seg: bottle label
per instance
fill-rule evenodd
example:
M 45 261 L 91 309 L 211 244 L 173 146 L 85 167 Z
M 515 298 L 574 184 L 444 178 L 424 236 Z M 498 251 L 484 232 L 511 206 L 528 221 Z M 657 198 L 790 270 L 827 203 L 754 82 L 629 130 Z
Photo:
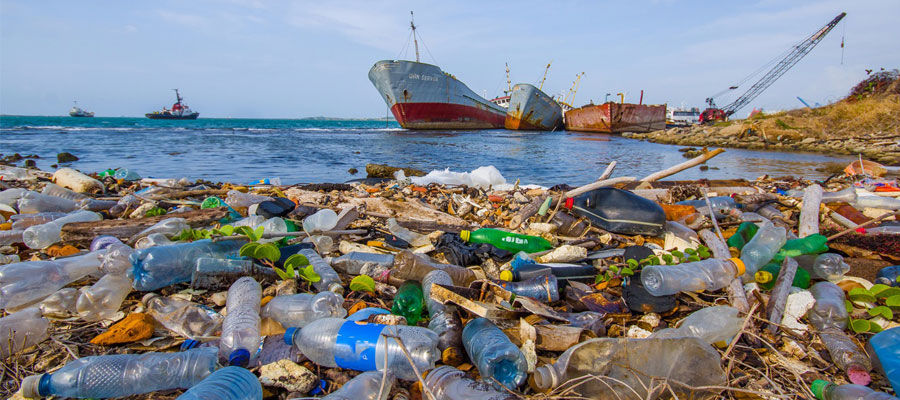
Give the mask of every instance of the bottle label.
M 376 360 L 376 346 L 380 336 L 385 326 L 380 324 L 368 324 L 363 322 L 349 321 L 342 325 L 338 333 L 335 344 L 335 362 L 338 367 L 343 368 L 361 371 L 369 371 L 377 369 Z

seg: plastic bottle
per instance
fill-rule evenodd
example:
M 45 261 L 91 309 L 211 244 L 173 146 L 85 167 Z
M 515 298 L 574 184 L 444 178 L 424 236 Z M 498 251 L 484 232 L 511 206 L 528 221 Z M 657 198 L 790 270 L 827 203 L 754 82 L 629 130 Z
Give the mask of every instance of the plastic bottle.
M 15 214 L 10 217 L 10 221 L 12 221 L 12 229 L 19 229 L 23 230 L 31 226 L 43 224 L 68 215 L 68 213 L 60 212 L 41 212 L 43 213 L 21 214 Z
M 472 399 L 487 400 L 511 400 L 519 398 L 508 392 L 495 389 L 490 385 L 484 382 L 477 382 L 466 377 L 464 372 L 451 366 L 440 366 L 430 371 L 429 371 L 424 380 L 424 386 L 428 388 L 437 399 L 448 400 L 468 400 Z
M 374 307 L 366 307 L 355 312 L 347 317 L 346 320 L 351 321 L 365 321 L 369 319 L 372 315 L 390 314 L 390 311 L 382 308 Z
M 655 332 L 649 337 L 657 338 L 697 337 L 710 344 L 722 343 L 726 344 L 730 343 L 740 330 L 743 324 L 743 319 L 738 316 L 739 310 L 729 306 L 714 306 L 701 309 L 692 313 L 682 320 L 677 328 L 667 328 Z
M 219 355 L 221 359 L 226 359 L 229 365 L 245 367 L 251 363 L 256 357 L 256 352 L 260 342 L 260 315 L 261 285 L 250 277 L 243 277 L 234 282 L 229 289 L 226 302 L 227 314 L 223 322 L 222 331 L 219 347 Z
M 133 209 L 140 206 L 141 202 L 138 198 L 133 195 L 129 194 L 119 199 L 116 205 L 110 208 L 109 211 L 110 215 L 115 216 L 119 216 L 127 210 Z
M 834 364 L 843 371 L 845 371 L 851 383 L 865 385 L 871 383 L 871 378 L 868 372 L 871 371 L 872 367 L 870 359 L 849 336 L 842 331 L 832 328 L 826 328 L 818 332 L 818 333 Z
M 641 282 L 646 290 L 654 296 L 660 296 L 673 295 L 680 292 L 700 291 L 704 290 L 713 291 L 721 289 L 729 285 L 734 278 L 744 274 L 745 267 L 743 261 L 737 258 L 725 259 L 715 259 L 711 258 L 702 261 L 685 263 L 673 265 L 651 265 L 643 268 L 641 274 Z
M 882 392 L 878 392 L 872 389 L 862 385 L 851 384 L 839 385 L 822 380 L 816 380 L 811 384 L 810 389 L 818 400 L 895 400 L 898 398 Z
M 14 254 L 10 255 L 0 254 L 0 265 L 4 265 L 13 263 L 20 262 L 20 259 L 18 255 Z
M 864 233 L 868 235 L 900 235 L 900 226 L 894 225 L 890 225 L 888 226 L 881 226 L 870 228 L 864 228 Z
M 499 286 L 519 296 L 523 296 L 535 299 L 544 302 L 554 302 L 559 300 L 559 288 L 557 278 L 551 274 L 546 274 L 534 277 L 523 281 L 513 282 L 498 280 L 494 280 Z
M 414 371 L 395 338 L 386 336 L 399 336 L 420 373 L 433 368 L 439 357 L 436 347 L 437 335 L 432 331 L 423 327 L 385 325 L 370 323 L 359 323 L 336 318 L 324 318 L 312 322 L 302 329 L 290 328 L 285 333 L 285 340 L 293 345 L 311 361 L 321 366 L 331 368 L 337 367 L 362 371 L 382 370 L 387 369 L 392 372 L 400 379 L 412 381 L 417 379 Z M 387 355 L 385 362 L 385 350 Z
M 4 204 L 10 206 L 15 206 L 20 197 L 30 190 L 19 188 L 12 188 L 0 191 L 0 204 Z M 2 166 L 0 166 L 0 176 L 3 176 Z
M 402 226 L 393 218 L 389 218 L 387 221 L 387 227 L 391 234 L 405 241 L 414 247 L 419 247 L 431 244 L 430 239 L 426 236 L 412 231 Z
M 252 260 L 246 259 L 247 260 L 226 259 L 206 257 L 201 257 L 196 260 L 194 269 L 191 276 L 191 287 L 201 289 L 217 289 L 230 286 L 235 281 L 244 276 L 248 276 L 252 277 L 258 281 L 265 279 L 273 280 L 277 279 L 277 275 L 273 269 L 255 264 Z
M 144 249 L 157 246 L 163 246 L 175 244 L 177 243 L 169 239 L 166 235 L 159 233 L 154 233 L 138 239 L 135 243 L 134 248 L 137 249 Z
M 733 247 L 740 250 L 751 240 L 758 230 L 760 228 L 755 223 L 749 222 L 742 222 L 735 234 L 730 237 L 726 242 L 729 247 Z
M 559 281 L 574 280 L 593 280 L 598 273 L 597 269 L 591 265 L 575 264 L 536 264 L 532 263 L 515 266 L 513 270 L 505 270 L 500 272 L 500 279 L 507 281 L 522 281 L 548 274 L 555 276 Z
M 841 255 L 833 253 L 824 253 L 816 256 L 808 255 L 795 258 L 799 263 L 799 258 L 804 257 L 813 259 L 812 263 L 809 269 L 810 276 L 817 279 L 826 280 L 833 282 L 838 282 L 850 270 L 850 266 L 846 263 Z
M 387 376 L 387 380 L 384 384 L 382 390 L 382 381 L 384 377 L 383 373 L 379 371 L 368 371 L 358 375 L 346 383 L 337 390 L 322 398 L 322 400 L 386 400 L 389 396 L 392 387 L 395 381 L 393 374 L 388 371 Z
M 740 207 L 733 198 L 726 196 L 717 196 L 713 197 L 709 197 L 709 201 L 712 206 L 713 213 L 718 220 L 728 215 L 735 215 L 734 211 L 739 210 Z M 689 205 L 694 206 L 697 210 L 699 212 L 705 216 L 709 216 L 709 207 L 707 204 L 706 199 L 698 199 L 696 200 L 689 200 L 677 202 L 676 205 Z
M 304 255 L 312 266 L 314 271 L 322 278 L 319 281 L 312 283 L 318 292 L 327 291 L 331 291 L 342 295 L 344 291 L 340 278 L 331 266 L 320 257 L 316 250 L 310 249 L 302 249 L 297 253 Z
M 75 288 L 64 288 L 55 292 L 40 302 L 38 307 L 45 316 L 61 319 L 72 317 L 77 315 L 76 304 L 80 291 Z
M 336 225 L 338 221 L 338 216 L 333 210 L 327 209 L 322 209 L 305 218 L 302 224 L 304 231 L 310 233 L 327 231 L 333 229 Z
M 900 327 L 895 327 L 875 334 L 869 341 L 867 347 L 868 353 L 872 355 L 872 360 L 882 374 L 890 381 L 895 393 L 900 389 Z
M 102 200 L 90 198 L 85 198 L 77 203 L 78 207 L 81 209 L 98 212 L 111 209 L 117 205 L 117 201 L 109 200 Z
M 81 398 L 97 398 L 120 397 L 172 389 L 185 389 L 194 386 L 218 368 L 214 348 L 199 348 L 183 352 L 165 353 L 122 354 L 84 357 L 70 362 L 54 372 L 26 377 L 22 382 L 22 392 L 26 398 L 34 398 L 50 396 Z
M 629 191 L 609 187 L 596 189 L 566 200 L 565 207 L 577 215 L 590 219 L 594 225 L 611 232 L 629 235 L 642 235 L 657 236 L 663 233 L 666 220 L 665 212 L 656 202 L 639 196 Z
M 773 256 L 772 260 L 780 263 L 785 257 L 795 257 L 801 255 L 819 254 L 828 251 L 827 243 L 827 237 L 820 234 L 813 234 L 803 238 L 788 240 L 777 253 Z
M 659 396 L 648 396 L 648 389 L 654 386 L 650 381 L 657 382 L 662 379 L 684 382 L 696 387 L 725 385 L 726 380 L 719 353 L 699 338 L 691 337 L 675 338 L 652 338 L 642 339 L 620 338 L 599 338 L 583 341 L 571 347 L 560 356 L 555 363 L 537 367 L 533 376 L 533 383 L 536 390 L 547 391 L 568 382 L 581 382 L 567 387 L 567 396 L 596 399 L 610 399 L 655 398 Z M 711 398 L 720 392 L 714 390 L 710 391 L 690 390 L 677 385 L 669 386 L 678 398 Z M 584 379 L 589 375 L 595 378 Z M 604 379 L 611 376 L 616 379 Z
M 740 258 L 744 265 L 744 281 L 747 282 L 751 280 L 755 274 L 761 267 L 770 262 L 777 252 L 786 243 L 786 230 L 782 227 L 775 227 L 771 222 L 767 221 L 763 225 L 746 245 L 742 248 Z
M 421 281 L 428 272 L 438 269 L 443 270 L 448 273 L 456 286 L 467 286 L 472 282 L 476 280 L 476 276 L 474 272 L 468 269 L 454 265 L 436 263 L 425 256 L 419 256 L 407 250 L 403 250 L 395 256 L 393 269 L 390 272 L 391 277 L 406 280 L 414 280 Z
M 839 191 L 833 192 L 824 192 L 822 195 L 822 203 L 830 203 L 841 202 L 852 203 L 856 201 L 857 197 L 856 189 L 852 186 L 845 189 Z
M 132 291 L 131 280 L 123 275 L 107 274 L 90 287 L 82 287 L 81 292 L 76 303 L 76 309 L 80 317 L 86 321 L 97 321 L 105 319 L 113 319 L 127 295 Z
M 75 192 L 57 185 L 53 183 L 47 183 L 41 193 L 45 195 L 57 197 L 72 201 L 77 203 L 90 197 L 83 194 Z
M 143 230 L 132 237 L 132 241 L 148 236 L 148 235 L 157 233 L 162 234 L 168 237 L 178 235 L 184 230 L 190 228 L 190 226 L 184 218 L 179 218 L 167 218 Z
M 129 258 L 133 267 L 134 283 L 134 289 L 144 291 L 151 291 L 177 283 L 190 281 L 196 259 L 201 257 L 224 258 L 237 258 L 240 247 L 247 242 L 243 240 L 225 240 L 216 242 L 207 239 L 186 243 L 181 243 L 170 245 L 153 247 L 135 251 Z
M 141 299 L 148 313 L 158 322 L 167 329 L 186 338 L 193 339 L 216 336 L 221 327 L 224 318 L 218 313 L 208 307 L 192 302 L 161 296 L 155 293 L 149 293 Z
M 776 220 L 780 221 L 784 221 L 786 217 L 780 210 L 771 205 L 766 205 L 757 209 L 756 213 L 767 219 L 774 221 Z
M 474 231 L 462 230 L 459 235 L 465 242 L 488 243 L 500 249 L 512 252 L 524 251 L 528 253 L 532 253 L 544 251 L 553 248 L 552 244 L 544 238 L 533 236 L 518 234 L 490 228 L 482 228 Z
M 454 306 L 442 304 L 430 297 L 431 290 L 433 284 L 452 285 L 452 280 L 446 272 L 441 270 L 434 270 L 425 275 L 422 281 L 422 288 L 426 306 L 430 317 L 428 328 L 437 333 L 439 339 L 438 348 L 442 353 L 442 358 L 445 363 L 461 360 L 464 349 L 462 342 L 462 324 Z
M 467 323 L 464 328 L 462 334 L 463 343 L 466 351 L 473 363 L 478 369 L 483 380 L 487 382 L 491 382 L 494 387 L 500 389 L 504 387 L 514 390 L 524 382 L 527 376 L 527 363 L 523 354 L 498 327 L 486 318 L 475 318 Z
M 60 241 L 61 230 L 64 225 L 69 223 L 80 222 L 97 221 L 103 219 L 100 215 L 94 212 L 88 211 L 77 211 L 66 216 L 41 225 L 38 225 L 27 228 L 23 233 L 23 241 L 29 248 L 36 249 L 42 249 Z
M 267 196 L 258 195 L 250 193 L 245 193 L 235 190 L 228 190 L 225 201 L 229 206 L 237 208 L 245 208 L 263 201 L 272 200 L 272 198 Z
M 267 219 L 261 224 L 264 233 L 273 234 L 277 234 L 284 233 L 288 232 L 288 228 L 286 222 L 281 218 L 276 217 Z M 273 238 L 263 239 L 259 240 L 260 243 L 266 243 L 278 241 L 282 239 L 282 237 L 277 237 Z
M 361 252 L 351 252 L 335 258 L 325 258 L 325 260 L 337 270 L 352 275 L 359 275 L 364 266 L 369 265 L 374 265 L 384 267 L 391 267 L 394 263 L 394 254 L 367 253 Z
M 52 294 L 64 286 L 99 270 L 99 261 L 93 264 L 84 255 L 51 261 L 28 261 L 5 265 L 0 270 L 0 309 L 14 308 L 34 302 Z
M 886 285 L 895 287 L 900 286 L 900 265 L 896 265 L 894 266 L 888 266 L 881 269 L 877 272 L 876 277 L 875 283 L 885 284 Z
M 754 276 L 754 278 L 761 288 L 765 290 L 771 290 L 774 286 L 781 270 L 781 265 L 776 263 L 769 263 L 762 267 Z M 810 283 L 810 278 L 809 274 L 806 270 L 798 268 L 793 278 L 792 286 L 803 289 L 809 288 Z
M 900 199 L 879 196 L 875 195 L 876 196 L 858 196 L 855 205 L 858 209 L 871 208 L 889 210 L 896 210 L 900 209 Z
M 700 240 L 696 232 L 687 226 L 675 221 L 666 221 L 664 236 L 664 249 L 670 249 L 675 248 L 682 251 L 687 248 L 694 248 L 700 244 Z
M 278 322 L 284 327 L 304 327 L 311 322 L 323 318 L 344 318 L 348 313 L 343 307 L 343 297 L 333 292 L 325 291 L 317 294 L 301 293 L 292 295 L 276 296 L 269 301 L 262 309 L 261 316 L 270 318 Z
M 118 180 L 131 181 L 136 181 L 141 179 L 141 176 L 136 172 L 127 168 L 122 167 L 115 170 L 114 178 Z
M 830 282 L 819 282 L 810 287 L 810 292 L 816 300 L 815 305 L 808 311 L 807 316 L 811 325 L 813 325 L 819 331 L 830 328 L 842 331 L 847 328 L 848 320 L 848 313 L 845 306 L 844 291 L 835 284 Z
M 104 249 L 114 244 L 123 244 L 121 240 L 114 236 L 108 235 L 101 235 L 96 237 L 91 241 L 90 248 L 89 246 L 90 251 L 95 251 L 99 250 Z
M 20 229 L 10 230 L 0 231 L 0 246 L 10 245 L 16 243 L 23 243 L 23 238 L 24 230 Z
M 397 295 L 394 297 L 394 301 L 391 310 L 393 314 L 405 317 L 409 325 L 416 325 L 421 318 L 421 314 L 424 307 L 423 291 L 419 282 L 410 280 L 405 282 L 399 287 Z
M 20 213 L 60 212 L 70 212 L 77 209 L 77 205 L 74 201 L 54 196 L 46 195 L 31 191 L 22 194 L 17 203 L 17 208 Z
M 43 317 L 40 309 L 36 307 L 30 307 L 4 317 L 0 318 L 0 360 L 4 360 L 11 355 L 16 353 L 22 350 L 40 343 L 48 337 L 47 331 L 49 326 L 49 321 Z
M 121 242 L 110 245 L 103 249 L 89 253 L 94 256 L 99 258 L 100 262 L 100 270 L 102 273 L 109 274 L 123 275 L 131 277 L 132 267 L 130 260 L 130 256 L 135 250 Z

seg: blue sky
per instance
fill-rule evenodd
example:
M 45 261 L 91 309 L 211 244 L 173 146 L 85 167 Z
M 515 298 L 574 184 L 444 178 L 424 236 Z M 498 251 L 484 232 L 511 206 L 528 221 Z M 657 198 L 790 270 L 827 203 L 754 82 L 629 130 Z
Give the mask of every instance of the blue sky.
M 553 63 L 544 88 L 550 95 L 566 92 L 578 72 L 586 72 L 575 98 L 576 105 L 603 101 L 606 93 L 626 92 L 626 101 L 636 102 L 643 88 L 645 102 L 702 107 L 704 99 L 743 78 L 844 11 L 849 15 L 816 49 L 738 115 L 743 117 L 754 106 L 771 110 L 800 107 L 796 95 L 820 104 L 839 99 L 871 69 L 900 67 L 900 0 L 838 1 L 583 1 L 439 1 L 298 1 L 212 0 L 132 2 L 0 0 L 0 114 L 63 115 L 75 100 L 100 116 L 137 116 L 173 103 L 171 88 L 180 88 L 188 103 L 204 117 L 293 118 L 309 116 L 354 117 L 385 116 L 386 106 L 367 78 L 368 69 L 380 59 L 414 58 L 411 48 L 403 52 L 409 36 L 409 10 L 415 10 L 423 61 L 439 65 L 480 94 L 497 95 L 506 87 L 504 63 L 509 62 L 513 82 L 538 82 L 548 61 Z M 846 41 L 843 65 L 840 46 L 842 34 Z

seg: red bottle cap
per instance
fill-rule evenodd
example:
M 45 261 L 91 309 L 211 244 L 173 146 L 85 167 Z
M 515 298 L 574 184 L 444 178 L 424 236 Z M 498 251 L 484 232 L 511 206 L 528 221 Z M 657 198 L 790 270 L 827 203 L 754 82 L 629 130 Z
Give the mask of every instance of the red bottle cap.
M 567 198 L 565 202 L 564 207 L 571 210 L 573 208 L 574 204 L 574 198 L 570 198 L 572 197 L 568 198 Z

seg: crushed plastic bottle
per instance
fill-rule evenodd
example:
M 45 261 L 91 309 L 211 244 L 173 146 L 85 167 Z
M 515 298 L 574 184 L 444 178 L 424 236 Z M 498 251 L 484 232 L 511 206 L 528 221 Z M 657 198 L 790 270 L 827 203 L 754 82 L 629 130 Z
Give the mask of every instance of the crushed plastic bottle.
M 851 382 L 855 384 L 866 385 L 870 383 L 871 378 L 868 372 L 872 370 L 872 367 L 870 359 L 849 336 L 842 331 L 832 328 L 826 328 L 818 333 L 833 362 L 837 367 L 846 372 Z
M 325 258 L 326 262 L 339 271 L 353 275 L 359 275 L 366 265 L 385 267 L 391 267 L 394 263 L 394 254 L 367 253 L 359 252 L 351 252 L 335 258 Z
M 230 206 L 236 208 L 246 208 L 263 201 L 272 200 L 272 198 L 267 196 L 258 195 L 250 193 L 244 193 L 234 189 L 227 191 L 225 202 Z
M 437 399 L 450 400 L 468 400 L 472 399 L 487 400 L 511 400 L 519 398 L 508 392 L 496 389 L 490 385 L 484 382 L 475 381 L 466 377 L 464 372 L 451 366 L 440 366 L 430 371 L 429 371 L 424 380 L 424 386 L 428 388 Z
M 4 317 L 0 318 L 0 360 L 4 360 L 11 355 L 16 353 L 22 350 L 40 343 L 48 337 L 48 333 L 49 321 L 43 317 L 40 309 L 36 307 L 30 307 Z
M 394 218 L 389 218 L 386 224 L 388 229 L 391 234 L 407 242 L 413 247 L 419 247 L 431 244 L 430 240 L 427 236 L 419 234 L 401 226 Z
M 489 228 L 482 228 L 474 231 L 462 230 L 459 235 L 465 242 L 485 243 L 490 244 L 500 249 L 515 252 L 523 251 L 527 253 L 533 253 L 548 250 L 553 248 L 552 243 L 541 237 L 520 234 Z
M 17 208 L 20 213 L 62 212 L 71 212 L 77 209 L 77 205 L 74 201 L 54 196 L 46 195 L 31 191 L 27 191 L 20 196 L 17 202 Z
M 218 313 L 210 308 L 203 305 L 187 301 L 161 296 L 155 293 L 149 293 L 141 299 L 148 313 L 158 322 L 167 329 L 186 338 L 193 339 L 217 336 L 224 318 Z
M 418 378 L 394 336 L 399 336 L 420 373 L 432 369 L 439 356 L 436 346 L 438 339 L 434 332 L 426 328 L 411 326 L 398 326 L 369 323 L 361 323 L 335 318 L 324 318 L 314 321 L 302 329 L 290 328 L 285 333 L 285 341 L 292 344 L 311 361 L 321 366 L 331 368 L 336 367 L 361 371 L 388 370 L 394 373 L 399 379 L 413 381 Z
M 798 262 L 801 268 L 807 269 L 812 278 L 834 282 L 840 281 L 846 273 L 850 271 L 850 266 L 846 263 L 841 255 L 833 253 L 825 253 L 817 255 L 808 255 L 800 256 L 795 258 Z
M 229 286 L 238 279 L 244 276 L 248 276 L 252 277 L 258 281 L 265 279 L 276 280 L 277 276 L 273 269 L 255 264 L 252 260 L 223 259 L 219 258 L 201 257 L 196 260 L 194 269 L 191 276 L 191 287 L 199 289 L 216 289 Z
M 682 320 L 679 327 L 662 329 L 651 334 L 650 338 L 697 337 L 710 344 L 722 343 L 726 345 L 730 343 L 740 330 L 743 324 L 743 319 L 738 316 L 739 310 L 729 306 L 714 306 L 701 309 L 692 313 Z
M 304 327 L 313 321 L 323 318 L 344 318 L 348 313 L 343 307 L 343 297 L 333 292 L 325 291 L 317 294 L 302 293 L 291 295 L 275 296 L 262 308 L 261 316 L 270 318 L 278 322 L 284 327 Z
M 744 273 L 745 267 L 743 261 L 737 258 L 727 259 L 717 259 L 712 258 L 700 261 L 671 265 L 651 265 L 643 268 L 641 274 L 641 282 L 646 290 L 654 296 L 660 296 L 673 295 L 680 292 L 703 291 L 703 290 L 712 291 L 721 289 L 729 285 L 732 280 Z
M 337 390 L 322 398 L 322 400 L 385 400 L 389 397 L 391 389 L 395 381 L 393 374 L 388 371 L 386 375 L 386 381 L 382 386 L 382 381 L 385 377 L 383 373 L 379 371 L 368 371 L 358 375 L 346 383 Z
M 714 197 L 709 197 L 709 205 L 707 204 L 706 199 L 688 200 L 677 202 L 676 205 L 689 205 L 694 206 L 701 215 L 708 216 L 709 214 L 710 204 L 712 207 L 713 213 L 717 220 L 730 215 L 739 215 L 740 205 L 736 203 L 733 198 L 726 196 L 716 196 Z
M 96 321 L 106 319 L 113 319 L 118 311 L 123 301 L 132 290 L 130 279 L 123 275 L 107 274 L 91 286 L 81 288 L 81 292 L 76 303 L 76 309 L 80 317 L 86 321 Z
M 818 282 L 811 287 L 810 291 L 816 301 L 815 305 L 808 311 L 807 316 L 811 325 L 818 330 L 823 330 L 829 328 L 841 331 L 847 328 L 848 320 L 848 314 L 845 304 L 844 291 L 835 284 L 830 282 Z
M 135 251 L 129 258 L 133 267 L 134 285 L 135 290 L 148 291 L 159 289 L 177 283 L 190 281 L 196 259 L 201 257 L 224 258 L 237 258 L 239 249 L 247 242 L 243 240 L 226 240 L 214 242 L 208 239 L 198 241 L 148 248 Z
M 463 329 L 462 336 L 464 347 L 472 362 L 478 369 L 483 380 L 491 383 L 498 389 L 505 387 L 511 389 L 515 389 L 523 383 L 527 376 L 527 363 L 524 355 L 496 325 L 486 318 L 475 318 L 467 323 Z
M 420 256 L 415 254 L 408 250 L 404 250 L 397 254 L 394 259 L 393 269 L 390 270 L 391 277 L 406 280 L 414 280 L 421 281 L 428 272 L 435 270 L 442 270 L 448 273 L 456 286 L 467 286 L 472 282 L 476 280 L 476 276 L 474 272 L 468 269 L 454 265 L 436 263 L 426 256 Z
M 445 363 L 455 361 L 461 358 L 463 353 L 462 334 L 462 324 L 454 306 L 450 305 L 445 305 L 431 298 L 430 294 L 433 284 L 452 285 L 452 279 L 444 270 L 435 270 L 426 274 L 422 281 L 422 288 L 427 310 L 431 318 L 427 327 L 437 333 L 439 339 L 438 348 L 442 353 L 442 358 Z
M 852 384 L 838 385 L 822 380 L 816 380 L 811 384 L 810 389 L 818 400 L 897 400 L 897 398 L 885 393 L 876 391 L 863 385 Z
M 338 294 L 343 294 L 344 291 L 340 277 L 328 263 L 323 260 L 315 250 L 311 249 L 302 249 L 297 253 L 304 255 L 308 260 L 313 269 L 322 279 L 312 284 L 318 292 L 331 291 Z
M 24 230 L 31 226 L 43 224 L 68 215 L 68 213 L 60 212 L 41 212 L 43 213 L 23 214 L 15 214 L 9 217 L 12 222 L 11 228 L 15 230 Z
M 556 276 L 552 274 L 545 274 L 522 281 L 513 282 L 501 280 L 495 280 L 494 282 L 503 288 L 519 296 L 523 296 L 544 302 L 554 302 L 559 300 L 559 287 Z
M 190 226 L 184 218 L 174 217 L 176 218 L 167 218 L 143 230 L 132 237 L 132 240 L 136 240 L 152 234 L 162 234 L 168 237 L 174 236 L 181 233 L 184 229 L 190 229 Z
M 153 233 L 135 241 L 134 249 L 144 249 L 152 247 L 169 245 L 176 244 L 176 242 L 172 241 L 165 235 L 161 233 Z
M 255 360 L 260 341 L 260 315 L 261 285 L 250 277 L 243 277 L 234 282 L 229 288 L 226 303 L 227 314 L 223 322 L 222 331 L 219 347 L 219 355 L 221 359 L 227 360 L 228 364 L 245 367 Z
M 76 304 L 78 298 L 80 294 L 80 290 L 75 288 L 64 288 L 55 292 L 40 302 L 38 307 L 45 316 L 62 319 L 68 318 L 77 315 Z
M 758 270 L 763 266 L 769 263 L 786 242 L 786 231 L 784 227 L 776 227 L 770 221 L 766 221 L 758 230 L 751 240 L 745 245 L 741 251 L 740 258 L 744 265 L 745 272 L 743 274 L 745 283 L 751 281 Z
M 64 225 L 69 223 L 80 222 L 98 221 L 102 219 L 100 215 L 94 212 L 88 211 L 78 211 L 63 217 L 44 224 L 29 227 L 23 233 L 23 241 L 29 248 L 36 249 L 42 249 L 60 241 L 61 230 Z
M 27 377 L 22 381 L 22 393 L 27 398 L 35 398 L 51 396 L 81 398 L 97 398 L 120 397 L 172 389 L 185 389 L 194 386 L 218 368 L 214 348 L 199 348 L 183 352 L 173 353 L 162 353 L 152 352 L 140 354 L 122 354 L 84 357 L 71 361 L 56 371 Z

